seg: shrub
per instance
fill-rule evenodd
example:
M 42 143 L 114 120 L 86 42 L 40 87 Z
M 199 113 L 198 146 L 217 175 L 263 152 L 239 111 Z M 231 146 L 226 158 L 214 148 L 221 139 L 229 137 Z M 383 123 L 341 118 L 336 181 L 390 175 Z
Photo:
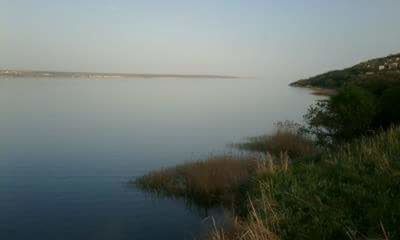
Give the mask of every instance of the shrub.
M 378 117 L 377 121 L 379 125 L 384 127 L 389 126 L 392 124 L 399 124 L 400 122 L 400 87 L 395 87 L 397 88 L 393 88 L 385 90 L 380 98 L 380 109 L 380 113 Z
M 368 133 L 368 130 L 372 130 L 372 124 L 377 114 L 377 103 L 373 94 L 359 87 L 351 86 L 340 90 L 337 95 L 332 96 L 329 100 L 323 100 L 310 107 L 307 114 L 305 115 L 305 119 L 308 124 L 308 131 L 316 136 L 321 144 L 327 144 L 337 142 L 345 142 Z

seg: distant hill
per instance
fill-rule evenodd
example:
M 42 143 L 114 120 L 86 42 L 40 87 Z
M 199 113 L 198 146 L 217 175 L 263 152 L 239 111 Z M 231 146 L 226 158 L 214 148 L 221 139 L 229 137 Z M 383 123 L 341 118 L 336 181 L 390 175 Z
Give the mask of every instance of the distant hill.
M 225 79 L 239 78 L 235 76 L 217 75 L 204 75 L 198 74 L 194 75 L 188 74 L 146 74 L 124 73 L 108 73 L 86 72 L 70 72 L 48 71 L 40 71 L 18 70 L 0 70 L 0 77 L 10 77 L 21 78 L 25 77 L 34 78 L 90 78 L 94 79 L 105 78 L 151 78 L 227 78 Z
M 329 72 L 306 79 L 300 80 L 290 84 L 291 86 L 304 87 L 316 87 L 323 88 L 336 89 L 341 87 L 347 84 L 361 84 L 370 80 L 387 81 L 391 81 L 400 82 L 400 54 L 395 54 L 386 57 L 369 60 L 358 64 L 352 67 L 341 70 L 337 70 Z

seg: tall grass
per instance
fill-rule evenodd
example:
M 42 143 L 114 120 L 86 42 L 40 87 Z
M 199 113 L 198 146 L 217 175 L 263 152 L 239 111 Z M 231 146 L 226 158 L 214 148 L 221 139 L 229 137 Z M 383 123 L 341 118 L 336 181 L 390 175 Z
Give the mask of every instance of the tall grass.
M 272 174 L 266 173 L 259 175 L 248 190 L 259 216 L 271 216 L 263 223 L 268 226 L 275 226 L 275 233 L 282 239 L 400 239 L 400 128 L 387 131 L 371 138 L 364 138 L 343 146 L 335 152 L 328 153 L 319 160 L 311 163 L 298 163 L 291 165 L 287 171 L 277 171 Z M 268 204 L 272 208 L 264 208 Z
M 325 239 L 329 240 L 344 239 L 358 240 L 363 239 L 400 239 L 400 128 L 394 128 L 370 138 L 365 137 L 356 141 L 336 148 L 335 150 L 314 158 L 310 161 L 295 161 L 290 164 L 290 157 L 288 153 L 280 151 L 279 155 L 259 154 L 239 156 L 227 156 L 211 157 L 207 160 L 184 164 L 176 167 L 153 172 L 136 180 L 136 184 L 144 189 L 162 194 L 189 198 L 203 204 L 233 204 L 236 215 L 231 228 L 223 229 L 216 229 L 210 233 L 209 240 L 254 240 L 265 239 L 269 240 L 282 239 Z
M 211 240 L 278 240 L 279 238 L 269 226 L 265 224 L 263 219 L 258 213 L 254 207 L 250 209 L 250 216 L 245 220 L 240 220 L 237 218 L 233 219 L 233 223 L 231 229 L 223 229 L 215 227 L 213 231 L 210 232 L 208 239 Z
M 243 157 L 226 155 L 228 156 L 221 156 L 211 157 L 204 161 L 198 161 L 184 164 L 171 168 L 151 172 L 135 181 L 136 185 L 145 190 L 164 195 L 177 197 L 181 196 L 207 207 L 215 204 L 232 202 L 233 196 L 241 185 L 260 167 L 255 156 L 249 156 Z
M 135 180 L 133 183 L 143 190 L 166 196 L 183 197 L 192 202 L 204 207 L 210 207 L 219 204 L 230 206 L 237 200 L 242 193 L 241 189 L 245 188 L 251 178 L 265 172 L 273 172 L 277 170 L 279 165 L 284 168 L 288 168 L 289 158 L 285 152 L 276 157 L 266 154 L 228 155 L 210 157 L 206 160 L 202 161 L 189 162 L 175 167 L 153 171 Z
M 260 152 L 269 153 L 274 155 L 278 155 L 285 151 L 288 154 L 290 158 L 294 159 L 312 155 L 316 153 L 316 148 L 312 139 L 308 136 L 302 132 L 302 127 L 295 123 L 288 121 L 284 122 L 280 122 L 276 123 L 276 130 L 273 134 L 269 135 L 265 135 L 261 136 L 248 138 L 246 142 L 237 144 L 233 144 L 233 146 L 240 149 L 245 150 L 256 152 Z

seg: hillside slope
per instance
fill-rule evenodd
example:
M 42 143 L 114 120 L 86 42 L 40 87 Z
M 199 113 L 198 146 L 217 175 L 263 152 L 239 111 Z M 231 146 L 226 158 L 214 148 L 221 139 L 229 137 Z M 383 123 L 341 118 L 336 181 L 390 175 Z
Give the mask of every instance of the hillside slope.
M 351 67 L 341 70 L 337 70 L 329 72 L 306 79 L 303 79 L 290 84 L 291 86 L 304 87 L 311 87 L 330 88 L 334 89 L 339 88 L 349 83 L 358 84 L 369 80 L 390 81 L 400 82 L 400 53 L 381 58 L 374 59 L 363 62 Z

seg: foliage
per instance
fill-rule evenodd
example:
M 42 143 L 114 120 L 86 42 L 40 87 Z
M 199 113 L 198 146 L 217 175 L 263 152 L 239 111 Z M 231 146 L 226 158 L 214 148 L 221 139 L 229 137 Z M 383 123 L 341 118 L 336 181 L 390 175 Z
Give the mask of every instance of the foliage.
M 377 75 L 369 76 L 359 76 L 357 80 L 353 83 L 349 83 L 347 84 L 352 84 L 363 88 L 370 92 L 376 96 L 381 96 L 385 90 L 392 88 L 400 87 L 400 74 L 398 73 L 386 73 Z
M 397 59 L 400 58 L 400 54 L 396 55 L 391 55 L 383 58 L 373 59 L 342 70 L 338 70 L 332 71 L 322 74 L 306 79 L 300 80 L 291 84 L 292 86 L 309 87 L 316 87 L 323 88 L 338 89 L 348 85 L 359 85 L 368 82 L 377 80 L 376 82 L 400 82 L 400 61 Z M 389 65 L 393 64 L 396 60 L 398 66 L 392 69 Z M 386 66 L 383 70 L 378 68 L 381 66 Z
M 329 100 L 320 100 L 317 104 L 310 107 L 308 112 L 305 116 L 305 119 L 309 127 L 308 131 L 316 136 L 320 144 L 323 144 L 339 142 L 344 142 L 360 136 L 366 133 L 370 130 L 377 113 L 377 102 L 374 95 L 360 87 L 350 86 L 340 90 L 337 95 L 332 96 Z
M 400 224 L 400 191 L 399 187 L 400 183 L 400 129 L 392 129 L 385 133 L 380 134 L 372 138 L 363 138 L 353 143 L 345 145 L 337 152 L 325 155 L 320 162 L 308 163 L 297 163 L 290 167 L 288 171 L 280 171 L 273 174 L 267 173 L 258 176 L 253 182 L 253 187 L 250 187 L 249 196 L 251 196 L 259 215 L 263 216 L 264 224 L 270 227 L 274 226 L 275 233 L 283 239 L 378 239 L 386 235 L 391 239 L 400 239 L 398 228 Z M 265 205 L 273 207 L 265 209 Z
M 177 167 L 153 172 L 136 180 L 136 184 L 143 189 L 170 196 L 184 197 L 198 204 L 206 204 L 210 205 L 223 204 L 228 207 L 233 207 L 237 215 L 231 229 L 216 229 L 210 235 L 210 239 L 238 240 L 279 239 L 399 239 L 400 213 L 400 164 L 400 128 L 394 128 L 385 132 L 379 133 L 372 137 L 363 137 L 353 142 L 345 144 L 318 157 L 313 157 L 308 161 L 298 161 L 288 164 L 288 158 L 284 156 L 275 160 L 268 154 L 264 157 L 230 156 L 211 157 L 207 160 L 184 164 Z
M 394 88 L 386 89 L 382 94 L 380 98 L 379 108 L 380 112 L 376 120 L 381 125 L 385 127 L 385 126 L 389 126 L 393 124 L 399 124 L 400 122 L 400 87 L 396 87 Z
M 400 239 L 400 155 L 400 128 L 392 127 L 400 124 L 400 72 L 388 71 L 373 75 L 365 74 L 365 68 L 372 64 L 383 64 L 386 59 L 377 59 L 340 71 L 334 71 L 296 84 L 335 88 L 340 88 L 336 94 L 311 106 L 305 117 L 307 126 L 303 127 L 292 122 L 277 123 L 277 130 L 273 134 L 250 138 L 247 142 L 233 145 L 237 148 L 259 153 L 239 156 L 220 156 L 175 167 L 152 172 L 138 179 L 134 183 L 141 189 L 166 196 L 183 197 L 187 200 L 205 207 L 221 204 L 234 210 L 236 216 L 230 229 L 215 229 L 208 237 L 213 240 L 308 239 Z M 322 154 L 318 145 L 329 146 L 326 153 Z
M 245 220 L 241 220 L 236 217 L 236 218 L 231 219 L 232 224 L 228 229 L 220 228 L 215 227 L 213 231 L 212 230 L 207 239 L 212 240 L 276 240 L 281 239 L 274 233 L 274 227 L 269 225 L 264 222 L 263 216 L 260 215 L 260 209 L 255 208 L 250 200 L 250 205 L 249 214 Z M 264 211 L 267 211 L 267 205 L 264 205 L 265 208 Z

